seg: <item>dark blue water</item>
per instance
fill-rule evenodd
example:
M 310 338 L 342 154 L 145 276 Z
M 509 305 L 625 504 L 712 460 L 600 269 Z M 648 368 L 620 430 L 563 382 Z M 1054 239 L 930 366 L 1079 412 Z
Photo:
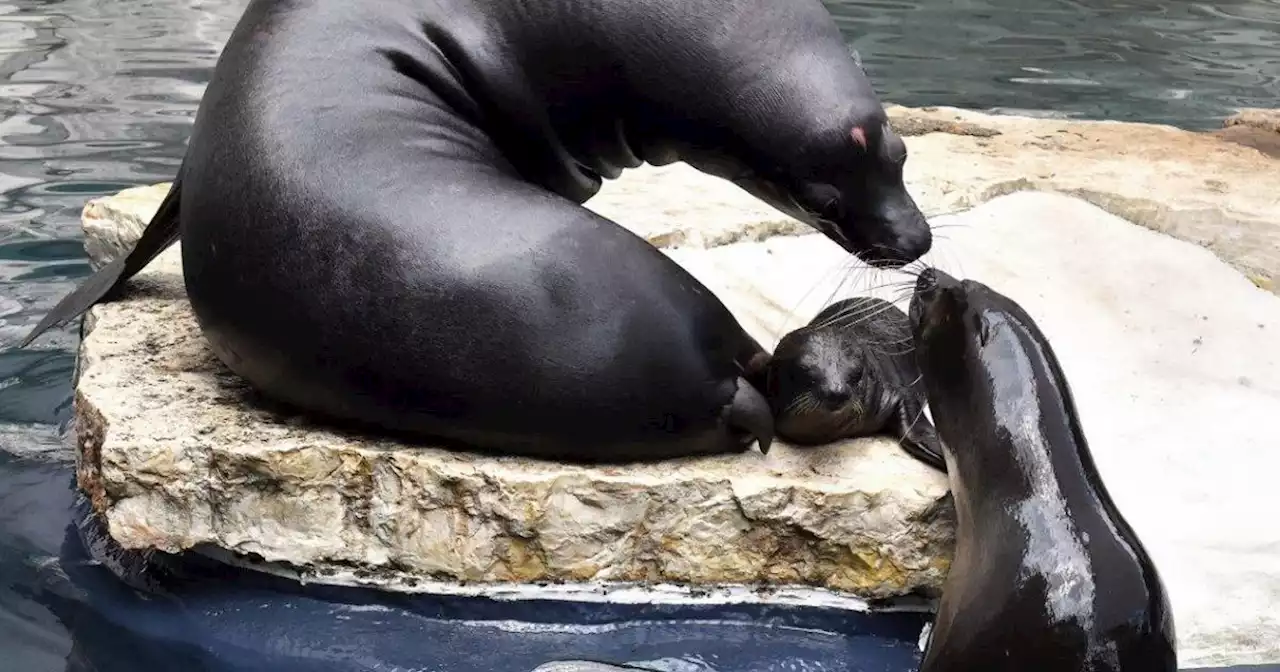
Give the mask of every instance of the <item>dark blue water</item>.
M 69 454 L 60 435 L 69 414 L 75 333 L 67 328 L 26 351 L 0 351 L 0 671 L 222 669 L 338 669 L 527 670 L 548 657 L 589 656 L 625 660 L 683 658 L 690 669 L 737 670 L 790 669 L 856 670 L 854 648 L 876 642 L 867 670 L 907 667 L 911 651 L 882 632 L 871 639 L 765 625 L 800 622 L 800 616 L 773 612 L 630 614 L 536 608 L 522 617 L 558 620 L 660 618 L 695 619 L 678 625 L 634 623 L 585 631 L 557 626 L 529 631 L 456 622 L 453 618 L 491 618 L 509 607 L 425 600 L 391 609 L 360 608 L 357 595 L 279 597 L 276 587 L 249 585 L 227 576 L 213 590 L 189 587 L 169 597 L 145 599 L 87 561 L 71 525 L 75 519 Z M 132 185 L 171 179 L 208 73 L 243 3 L 238 0 L 0 0 L 0 344 L 16 339 L 85 273 L 78 216 L 85 200 Z M 941 104 L 1213 127 L 1236 107 L 1280 105 L 1280 0 L 1205 2 L 1098 0 L 865 0 L 831 5 L 886 100 L 912 105 Z M 273 627 L 282 614 L 315 624 L 310 637 Z M 758 625 L 714 623 L 715 618 L 762 619 Z

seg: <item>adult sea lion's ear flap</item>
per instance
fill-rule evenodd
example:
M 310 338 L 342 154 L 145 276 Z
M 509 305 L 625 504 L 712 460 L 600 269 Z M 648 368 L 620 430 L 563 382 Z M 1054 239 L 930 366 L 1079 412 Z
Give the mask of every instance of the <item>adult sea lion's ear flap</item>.
M 859 147 L 863 150 L 867 150 L 868 146 L 868 142 L 865 128 L 861 126 L 854 126 L 850 132 L 850 139 Z
M 774 420 L 768 403 L 763 394 L 744 377 L 739 376 L 737 380 L 737 390 L 727 410 L 726 419 L 730 427 L 744 431 L 752 435 L 757 441 L 762 454 L 767 454 L 774 437 Z

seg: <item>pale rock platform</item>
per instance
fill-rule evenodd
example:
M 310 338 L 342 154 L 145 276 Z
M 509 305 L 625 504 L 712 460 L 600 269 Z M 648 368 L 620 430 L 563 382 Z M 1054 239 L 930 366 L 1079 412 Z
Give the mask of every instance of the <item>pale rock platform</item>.
M 182 290 L 179 249 L 175 246 L 139 275 L 127 297 L 94 308 L 85 323 L 75 401 L 79 439 L 78 481 L 105 519 L 112 537 L 126 549 L 224 550 L 259 560 L 289 565 L 306 580 L 364 584 L 390 590 L 414 590 L 429 582 L 671 584 L 693 588 L 745 585 L 768 588 L 815 587 L 862 600 L 937 589 L 947 569 L 953 530 L 944 477 L 906 456 L 891 439 L 866 439 L 808 451 L 777 444 L 767 457 L 754 450 L 740 455 L 643 465 L 590 467 L 468 454 L 335 433 L 298 417 L 278 415 L 259 407 L 241 379 L 227 371 L 208 349 Z
M 1280 293 L 1280 157 L 1275 110 L 1245 110 L 1225 122 L 1222 130 L 1206 132 L 1190 131 L 1158 124 L 1052 119 L 997 115 L 946 107 L 914 109 L 890 105 L 891 124 L 906 137 L 910 157 L 905 166 L 905 177 L 914 195 L 929 214 L 960 211 L 1014 191 L 1038 190 L 1074 195 L 1131 222 L 1207 248 L 1262 287 Z

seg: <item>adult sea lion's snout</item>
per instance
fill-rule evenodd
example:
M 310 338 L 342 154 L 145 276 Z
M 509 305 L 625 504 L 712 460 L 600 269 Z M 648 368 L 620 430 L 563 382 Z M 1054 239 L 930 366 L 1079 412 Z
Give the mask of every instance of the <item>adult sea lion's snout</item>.
M 814 163 L 812 158 L 791 170 L 794 187 L 786 191 L 798 215 L 863 262 L 882 268 L 898 268 L 923 257 L 932 247 L 932 233 L 928 220 L 908 191 L 903 171 L 907 157 L 907 146 L 878 114 L 870 118 L 852 117 L 848 122 L 852 129 L 838 142 L 829 142 L 821 149 L 808 152 L 823 157 Z
M 836 226 L 849 243 L 845 248 L 866 263 L 882 268 L 899 268 L 918 259 L 928 253 L 932 245 L 932 231 L 925 216 L 902 185 L 869 200 L 872 209 L 864 213 L 856 211 Z

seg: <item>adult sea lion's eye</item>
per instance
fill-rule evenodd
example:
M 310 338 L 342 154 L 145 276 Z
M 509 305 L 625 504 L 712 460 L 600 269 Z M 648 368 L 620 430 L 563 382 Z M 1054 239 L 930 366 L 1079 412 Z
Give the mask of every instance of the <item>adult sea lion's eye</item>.
M 837 197 L 828 200 L 821 209 L 821 214 L 824 219 L 835 220 L 841 219 L 841 200 Z

